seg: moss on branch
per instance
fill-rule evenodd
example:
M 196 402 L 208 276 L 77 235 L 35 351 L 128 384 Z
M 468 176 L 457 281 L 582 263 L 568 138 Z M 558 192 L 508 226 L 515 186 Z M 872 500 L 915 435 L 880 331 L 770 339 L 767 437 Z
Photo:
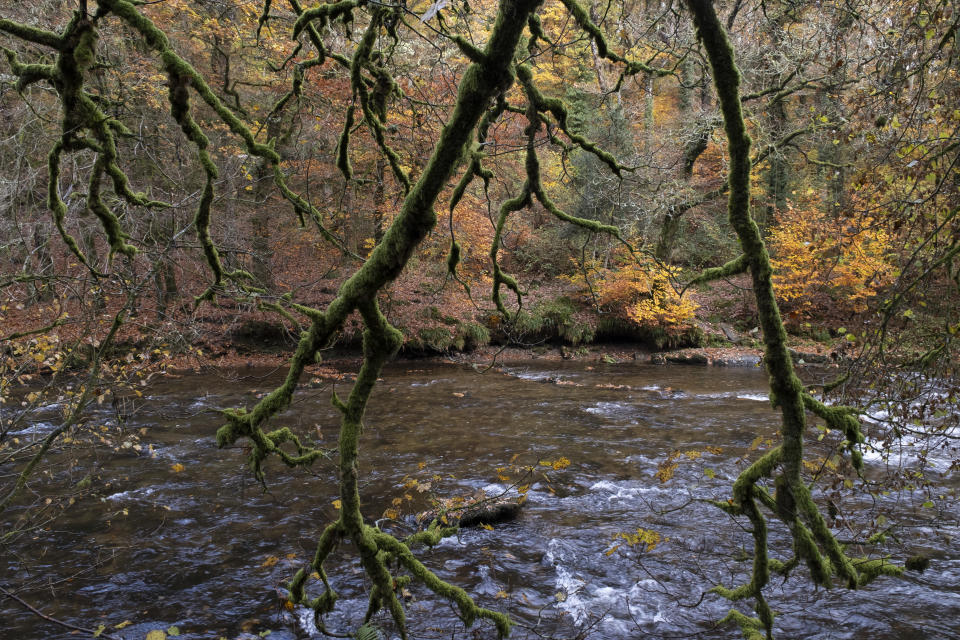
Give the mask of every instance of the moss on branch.
M 705 269 L 696 277 L 689 282 L 684 287 L 684 291 L 690 287 L 745 273 L 748 269 L 749 263 L 745 255 L 743 254 L 719 267 L 714 267 Z
M 418 181 L 411 185 L 395 220 L 365 263 L 341 287 L 336 297 L 323 312 L 313 310 L 310 327 L 302 335 L 284 383 L 249 410 L 225 411 L 227 422 L 217 433 L 217 443 L 223 447 L 243 437 L 250 439 L 257 455 L 255 472 L 262 478 L 262 460 L 284 442 L 293 441 L 282 430 L 263 433 L 262 426 L 289 404 L 305 366 L 312 362 L 317 351 L 328 343 L 354 310 L 359 310 L 364 323 L 364 359 L 356 381 L 345 402 L 334 397 L 334 403 L 342 413 L 339 443 L 339 459 L 341 507 L 337 521 L 324 530 L 311 566 L 324 578 L 325 594 L 309 603 L 318 614 L 331 608 L 335 599 L 322 571 L 323 562 L 333 552 L 339 540 L 348 536 L 357 546 L 361 563 L 372 583 L 369 615 L 381 607 L 389 610 L 403 639 L 406 635 L 404 611 L 393 588 L 394 582 L 386 563 L 389 557 L 399 558 L 402 566 L 439 595 L 454 601 L 466 623 L 482 617 L 491 620 L 503 636 L 510 630 L 507 617 L 475 606 L 466 593 L 442 581 L 415 560 L 407 545 L 380 531 L 363 524 L 360 512 L 357 459 L 364 409 L 384 363 L 397 351 L 403 336 L 388 323 L 376 303 L 377 293 L 401 272 L 415 248 L 436 224 L 435 203 L 492 100 L 506 89 L 513 80 L 512 59 L 528 15 L 539 4 L 539 0 L 504 0 L 480 63 L 471 64 L 461 81 L 456 105 Z M 354 55 L 353 86 L 360 96 L 367 89 L 359 70 L 370 71 L 370 54 Z M 291 601 L 305 602 L 306 570 L 300 570 L 291 585 Z M 366 121 L 380 121 L 370 95 L 360 100 Z M 435 530 L 418 542 L 427 542 L 444 532 Z M 310 19 L 305 11 L 297 25 L 306 25 Z M 330 8 L 310 15 L 329 17 Z M 363 39 L 373 38 L 371 28 Z
M 587 33 L 596 45 L 597 55 L 610 61 L 624 65 L 623 76 L 635 75 L 642 72 L 655 76 L 664 76 L 673 75 L 672 70 L 655 68 L 642 62 L 629 60 L 610 50 L 606 37 L 602 31 L 591 19 L 585 8 L 576 0 L 560 0 L 580 28 Z
M 828 408 L 811 397 L 796 376 L 786 344 L 786 333 L 774 295 L 770 259 L 758 227 L 750 212 L 750 138 L 747 133 L 739 93 L 740 75 L 734 60 L 733 50 L 710 0 L 687 0 L 698 35 L 709 60 L 724 122 L 730 159 L 728 214 L 731 225 L 737 234 L 743 253 L 741 260 L 749 269 L 764 341 L 764 362 L 768 371 L 772 402 L 781 412 L 781 444 L 744 471 L 733 485 L 735 503 L 751 522 L 755 546 L 754 566 L 750 583 L 736 590 L 719 590 L 725 597 L 753 595 L 759 619 L 754 620 L 733 611 L 724 620 L 738 623 L 746 637 L 772 637 L 772 613 L 761 592 L 769 577 L 770 565 L 767 559 L 766 520 L 753 499 L 760 494 L 756 483 L 765 477 L 775 477 L 776 497 L 773 506 L 763 501 L 790 528 L 795 554 L 809 566 L 813 583 L 829 587 L 833 574 L 844 579 L 848 587 L 855 588 L 877 575 L 896 573 L 884 563 L 861 562 L 859 570 L 832 534 L 801 476 L 806 419 L 805 410 L 810 409 L 851 436 L 850 443 L 860 441 L 859 427 L 848 408 Z

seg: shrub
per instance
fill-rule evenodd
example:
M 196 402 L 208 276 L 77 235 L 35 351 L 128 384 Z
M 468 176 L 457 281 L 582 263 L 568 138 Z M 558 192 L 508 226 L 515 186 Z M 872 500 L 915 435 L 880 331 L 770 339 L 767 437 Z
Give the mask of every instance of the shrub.
M 836 217 L 807 208 L 789 206 L 777 215 L 777 224 L 770 232 L 769 242 L 773 256 L 772 263 L 777 297 L 793 319 L 807 318 L 831 310 L 846 313 L 865 311 L 869 300 L 894 277 L 893 268 L 888 259 L 893 247 L 890 236 L 869 217 L 858 218 Z

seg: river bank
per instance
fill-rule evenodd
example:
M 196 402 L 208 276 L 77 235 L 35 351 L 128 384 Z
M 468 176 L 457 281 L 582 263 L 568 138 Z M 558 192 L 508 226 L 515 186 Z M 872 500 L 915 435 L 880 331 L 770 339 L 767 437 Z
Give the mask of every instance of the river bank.
M 402 350 L 394 360 L 407 363 L 428 362 L 490 366 L 498 363 L 528 361 L 561 362 L 595 362 L 609 364 L 632 362 L 661 365 L 674 364 L 714 367 L 761 367 L 763 352 L 758 346 L 743 346 L 731 344 L 727 346 L 693 347 L 665 350 L 654 350 L 643 344 L 618 342 L 580 345 L 552 344 L 517 346 L 487 345 L 471 349 L 434 352 Z M 259 350 L 227 348 L 218 353 L 204 355 L 202 363 L 193 353 L 173 355 L 168 362 L 168 368 L 183 373 L 222 368 L 268 369 L 285 367 L 292 351 L 269 349 Z M 847 354 L 825 344 L 806 341 L 789 349 L 796 365 L 838 366 L 848 359 Z M 350 345 L 332 348 L 323 353 L 319 363 L 307 370 L 328 370 L 355 369 L 363 356 L 358 346 Z

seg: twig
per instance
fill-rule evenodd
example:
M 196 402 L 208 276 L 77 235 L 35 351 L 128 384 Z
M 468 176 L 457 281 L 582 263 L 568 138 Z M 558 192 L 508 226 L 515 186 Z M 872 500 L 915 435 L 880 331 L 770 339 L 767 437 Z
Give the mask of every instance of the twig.
M 107 640 L 123 640 L 122 637 L 116 636 L 101 632 L 97 635 L 97 630 L 77 626 L 46 615 L 16 595 L 4 588 L 0 586 L 0 592 L 7 597 L 13 599 L 38 617 L 66 628 L 91 634 L 99 638 L 103 638 Z

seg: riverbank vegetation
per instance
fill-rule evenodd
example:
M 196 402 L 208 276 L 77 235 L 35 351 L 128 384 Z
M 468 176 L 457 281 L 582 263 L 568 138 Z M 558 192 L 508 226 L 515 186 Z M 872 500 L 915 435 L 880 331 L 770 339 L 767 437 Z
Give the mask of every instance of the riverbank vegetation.
M 383 366 L 397 354 L 447 353 L 492 345 L 582 345 L 604 341 L 633 342 L 655 349 L 740 343 L 762 349 L 774 406 L 782 412 L 782 439 L 742 473 L 724 510 L 748 523 L 754 538 L 754 569 L 749 584 L 716 592 L 734 601 L 751 598 L 757 617 L 731 613 L 747 637 L 771 636 L 774 616 L 763 596 L 771 571 L 786 574 L 802 563 L 815 585 L 855 587 L 902 570 L 878 556 L 853 560 L 813 501 L 803 444 L 817 418 L 856 477 L 861 468 L 859 409 L 823 401 L 875 402 L 877 389 L 905 384 L 899 370 L 943 381 L 955 380 L 960 240 L 960 121 L 956 42 L 960 17 L 951 3 L 925 0 L 896 3 L 581 3 L 576 0 L 406 3 L 186 0 L 140 3 L 123 0 L 48 1 L 4 9 L 0 15 L 2 140 L 0 146 L 2 370 L 0 448 L 5 481 L 0 507 L 25 514 L 1 535 L 18 538 L 50 518 L 52 501 L 22 502 L 48 450 L 78 436 L 90 404 L 112 402 L 118 415 L 165 366 L 256 361 L 266 351 L 289 362 L 286 381 L 248 408 L 225 408 L 217 445 L 243 444 L 252 476 L 266 483 L 265 464 L 273 456 L 295 469 L 330 454 L 274 418 L 290 405 L 306 372 L 337 344 L 359 348 L 363 360 L 347 398 L 333 397 L 340 414 L 338 517 L 317 535 L 317 554 L 287 584 L 288 604 L 313 608 L 319 621 L 337 602 L 323 565 L 342 540 L 352 540 L 371 586 L 366 623 L 383 608 L 404 637 L 403 585 L 413 578 L 456 606 L 465 625 L 484 619 L 506 636 L 510 621 L 433 574 L 412 552 L 453 532 L 441 520 L 403 540 L 362 519 L 357 465 L 365 407 Z M 819 389 L 806 389 L 793 374 L 790 347 L 810 340 L 853 373 Z M 957 401 L 952 381 L 938 402 L 899 404 L 900 418 L 944 438 Z M 38 407 L 62 403 L 62 421 L 53 431 L 25 442 L 17 436 Z M 769 558 L 767 520 L 785 527 L 792 541 L 792 559 Z M 101 435 L 116 448 L 144 447 L 138 437 Z M 321 582 L 319 596 L 307 588 L 312 574 Z

